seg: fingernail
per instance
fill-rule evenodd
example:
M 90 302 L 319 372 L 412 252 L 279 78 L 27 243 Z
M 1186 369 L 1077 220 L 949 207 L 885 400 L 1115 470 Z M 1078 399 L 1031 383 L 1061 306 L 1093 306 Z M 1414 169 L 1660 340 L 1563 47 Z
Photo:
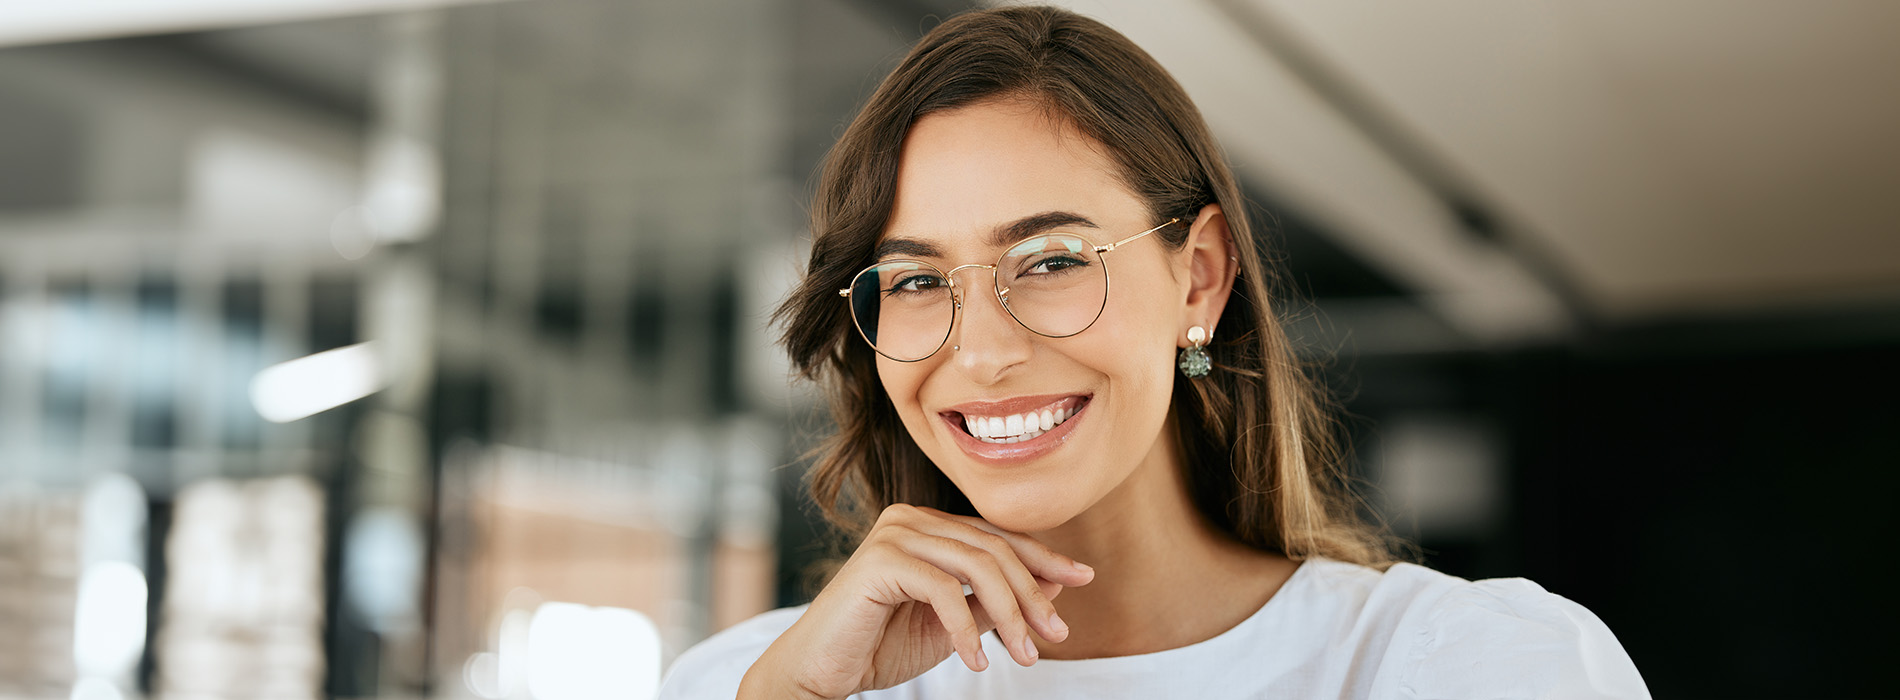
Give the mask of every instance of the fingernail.
M 1078 561 L 1079 562 L 1071 562 L 1074 569 L 1080 572 L 1093 575 L 1094 569 L 1091 567 Z
M 975 656 L 979 671 L 987 669 L 989 663 L 985 653 L 980 646 L 976 652 Z
M 1036 644 L 1030 639 L 1025 637 L 1023 644 L 1025 655 L 1032 663 L 1039 658 L 1039 652 Z
M 1052 612 L 1049 618 L 1049 624 L 1057 633 L 1066 635 L 1070 629 L 1060 617 L 1059 614 Z

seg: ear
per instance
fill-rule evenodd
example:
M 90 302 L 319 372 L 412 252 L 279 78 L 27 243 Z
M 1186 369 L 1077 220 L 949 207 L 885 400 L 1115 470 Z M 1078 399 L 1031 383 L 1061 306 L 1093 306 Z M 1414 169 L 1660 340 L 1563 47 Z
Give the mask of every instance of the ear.
M 1237 255 L 1225 216 L 1219 204 L 1208 204 L 1201 209 L 1192 223 L 1186 242 L 1180 254 L 1186 256 L 1188 286 L 1180 327 L 1176 329 L 1178 347 L 1188 347 L 1187 328 L 1198 325 L 1206 328 L 1209 338 L 1217 337 L 1216 327 L 1231 293 L 1239 267 Z

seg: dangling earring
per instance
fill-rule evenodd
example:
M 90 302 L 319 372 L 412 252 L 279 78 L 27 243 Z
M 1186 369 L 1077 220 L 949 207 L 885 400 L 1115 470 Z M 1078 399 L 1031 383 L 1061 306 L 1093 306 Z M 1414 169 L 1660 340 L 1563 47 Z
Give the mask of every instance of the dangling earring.
M 1211 368 L 1211 359 L 1204 349 L 1208 341 L 1208 332 L 1199 325 L 1188 328 L 1187 336 L 1191 345 L 1181 350 L 1177 366 L 1185 377 L 1194 378 L 1205 376 Z

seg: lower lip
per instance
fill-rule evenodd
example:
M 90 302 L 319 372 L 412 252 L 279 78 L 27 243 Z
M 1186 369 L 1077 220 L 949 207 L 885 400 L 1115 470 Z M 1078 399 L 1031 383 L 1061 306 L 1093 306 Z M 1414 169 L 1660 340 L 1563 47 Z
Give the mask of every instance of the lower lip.
M 940 415 L 946 426 L 965 453 L 981 461 L 1000 466 L 1021 463 L 1036 459 L 1054 450 L 1064 444 L 1077 423 L 1086 416 L 1093 402 L 1092 397 L 1071 416 L 1061 424 L 1031 440 L 1006 444 L 984 442 L 971 435 L 955 423 L 952 417 Z

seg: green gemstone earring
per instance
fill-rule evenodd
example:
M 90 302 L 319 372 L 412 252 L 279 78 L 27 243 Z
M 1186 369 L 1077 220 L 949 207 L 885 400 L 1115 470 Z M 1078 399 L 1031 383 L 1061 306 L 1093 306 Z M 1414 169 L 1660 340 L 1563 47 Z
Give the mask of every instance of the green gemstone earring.
M 1185 377 L 1198 378 L 1206 375 L 1211 368 L 1211 359 L 1204 349 L 1208 341 L 1208 333 L 1202 326 L 1191 326 L 1187 333 L 1190 346 L 1181 350 L 1178 363 L 1178 367 Z

